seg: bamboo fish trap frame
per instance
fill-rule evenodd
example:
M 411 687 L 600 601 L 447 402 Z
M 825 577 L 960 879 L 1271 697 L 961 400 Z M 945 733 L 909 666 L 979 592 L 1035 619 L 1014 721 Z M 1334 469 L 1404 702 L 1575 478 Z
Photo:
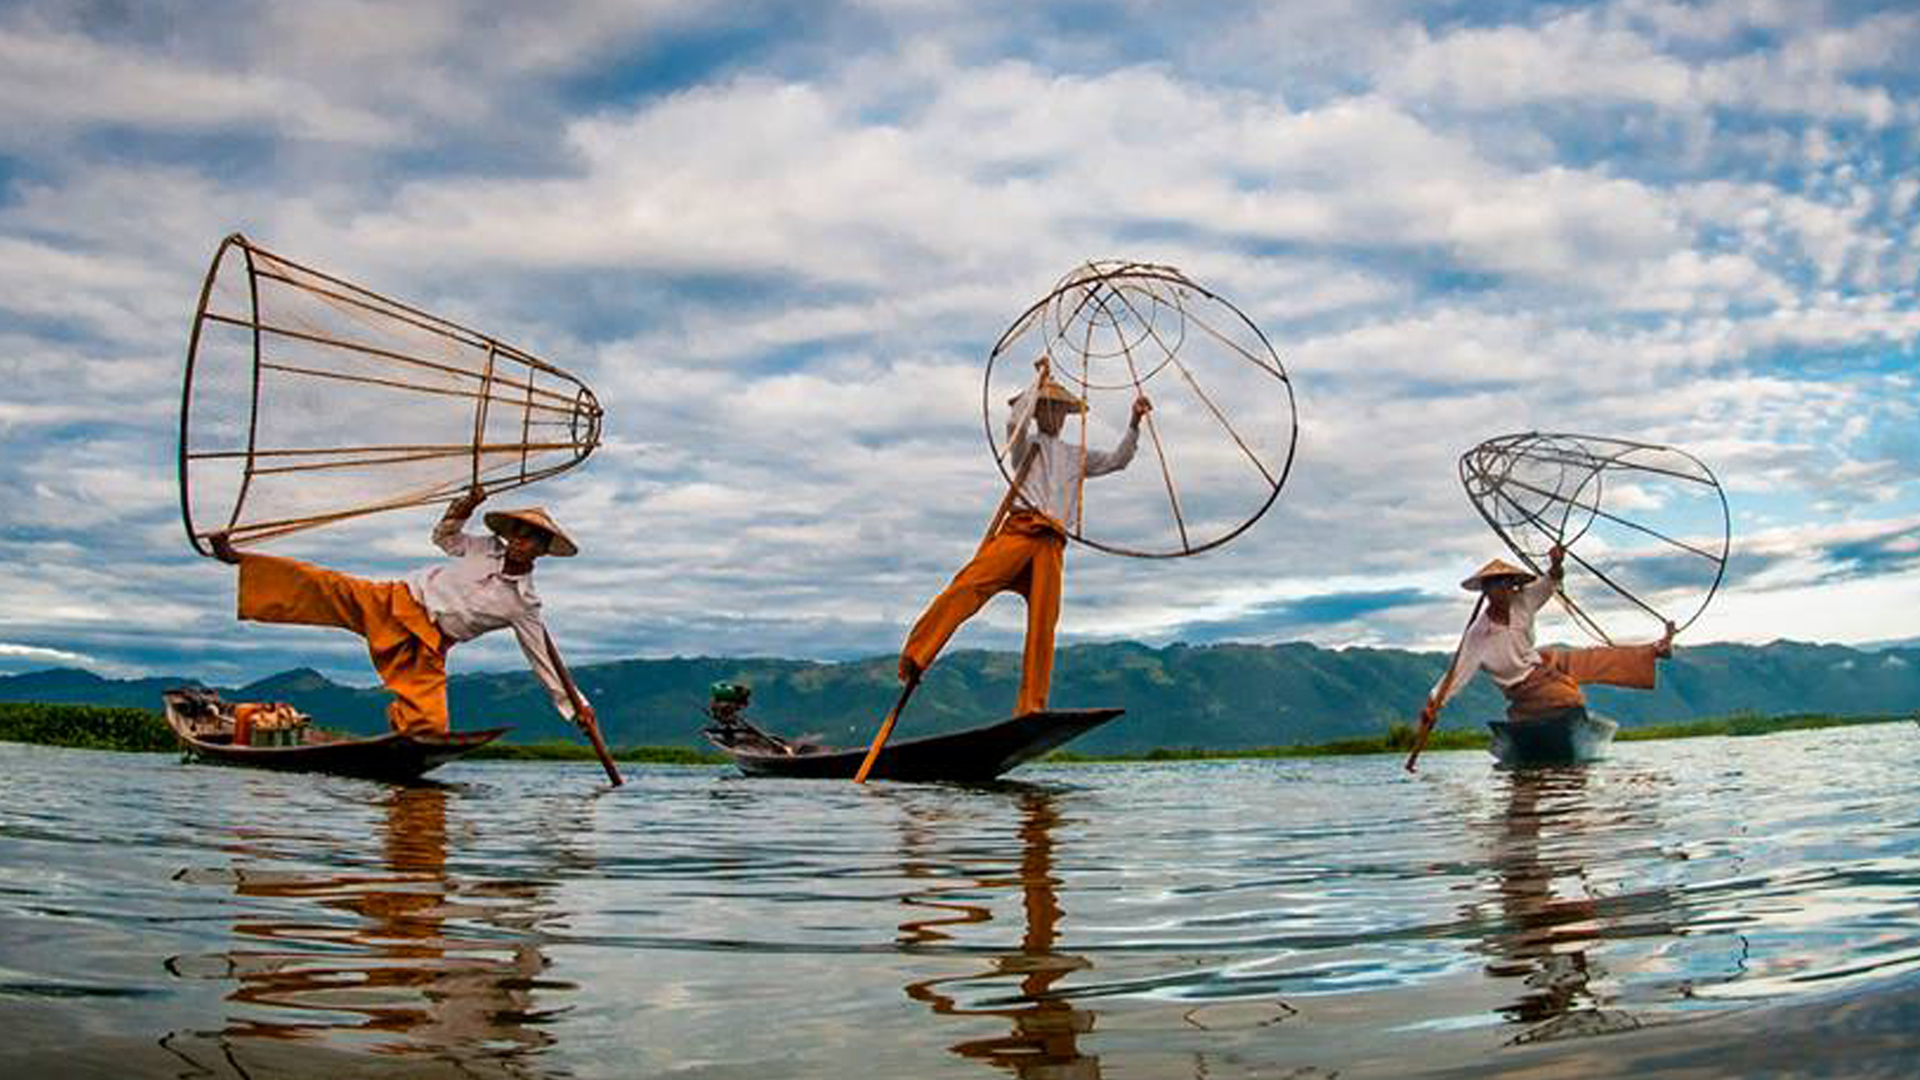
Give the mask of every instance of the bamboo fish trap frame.
M 1559 596 L 1572 620 L 1598 641 L 1657 636 L 1668 620 L 1683 631 L 1703 614 L 1724 579 L 1730 548 L 1730 519 L 1725 492 L 1709 466 L 1680 448 L 1632 440 L 1566 433 L 1527 432 L 1490 438 L 1462 454 L 1458 467 L 1463 488 L 1477 512 L 1514 555 L 1533 572 L 1543 571 L 1552 546 L 1564 548 L 1568 574 Z
M 599 444 L 602 410 L 590 389 L 576 377 L 500 340 L 267 251 L 236 233 L 221 242 L 205 278 L 192 326 L 182 393 L 178 461 L 182 514 L 191 545 L 210 555 L 209 535 L 223 531 L 242 546 L 375 513 L 446 501 L 476 485 L 491 495 L 556 475 L 584 461 Z
M 1250 528 L 1275 503 L 1291 471 L 1299 431 L 1292 381 L 1268 339 L 1235 305 L 1171 266 L 1131 261 L 1095 261 L 1078 266 L 1018 317 L 997 342 L 988 358 L 983 389 L 983 416 L 990 450 L 1010 484 L 1016 470 L 1004 428 L 1005 402 L 1034 379 L 1029 363 L 1042 354 L 1049 356 L 1052 376 L 1086 404 L 1059 436 L 1081 450 L 1081 492 L 1065 530 L 1073 540 L 1112 554 L 1146 558 L 1179 558 L 1218 548 Z M 1126 428 L 1131 403 L 1137 395 L 1149 395 L 1153 408 L 1143 421 L 1133 465 L 1088 482 L 1084 465 L 1091 451 L 1108 449 Z

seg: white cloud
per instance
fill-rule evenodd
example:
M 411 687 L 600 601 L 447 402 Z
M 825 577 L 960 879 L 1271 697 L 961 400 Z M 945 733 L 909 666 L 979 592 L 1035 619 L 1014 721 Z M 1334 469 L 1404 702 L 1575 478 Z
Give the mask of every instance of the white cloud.
M 335 671 L 360 669 L 350 640 L 231 624 L 227 578 L 185 552 L 172 502 L 172 396 L 199 274 L 227 230 L 528 347 L 587 378 L 609 410 L 608 443 L 584 469 L 514 500 L 548 502 L 590 553 L 542 572 L 542 589 L 571 652 L 883 652 L 970 550 L 1000 488 L 982 447 L 979 372 L 988 347 L 1022 307 L 1086 257 L 1141 257 L 1177 264 L 1253 316 L 1296 377 L 1302 432 L 1294 479 L 1267 518 L 1225 551 L 1174 564 L 1072 554 L 1065 635 L 1143 634 L 1328 589 L 1327 553 L 1338 553 L 1340 588 L 1448 588 L 1492 546 L 1456 486 L 1454 458 L 1482 437 L 1536 427 L 1675 441 L 1700 452 L 1746 505 L 1763 555 L 1904 515 L 1917 496 L 1888 439 L 1912 421 L 1911 384 L 1880 373 L 1920 341 L 1910 155 L 1912 17 L 1895 10 L 1856 18 L 1814 4 L 1619 1 L 1441 28 L 1401 3 L 1231 11 L 1232 36 L 1141 4 L 1107 28 L 1062 30 L 1042 5 L 863 4 L 773 34 L 751 7 L 585 3 L 541 12 L 450 2 L 367 13 L 359 4 L 220 7 L 217 35 L 177 32 L 197 11 L 156 5 L 103 29 L 56 5 L 24 8 L 0 23 L 0 114 L 11 122 L 0 224 L 0 532 L 32 539 L 37 561 L 6 579 L 24 599 L 9 633 L 71 634 L 75 654 L 127 655 L 117 613 L 243 668 L 310 651 Z M 425 511 L 292 538 L 282 550 L 382 575 L 428 557 Z M 1457 631 L 1457 612 L 1415 605 L 1319 631 L 1325 641 L 1436 642 Z M 1782 559 L 1755 594 L 1820 596 L 1820 566 Z M 1005 644 L 1018 636 L 1019 604 L 1006 600 L 960 642 Z M 714 31 L 743 42 L 727 56 L 676 55 L 676 35 Z M 1706 634 L 1766 634 L 1758 605 Z M 517 664 L 509 641 L 466 652 L 466 664 Z M 1884 613 L 1861 638 L 1915 634 Z

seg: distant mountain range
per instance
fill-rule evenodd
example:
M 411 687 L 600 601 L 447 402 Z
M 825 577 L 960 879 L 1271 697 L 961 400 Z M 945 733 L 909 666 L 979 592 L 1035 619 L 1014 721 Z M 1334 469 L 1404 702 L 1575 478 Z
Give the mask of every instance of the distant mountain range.
M 1087 752 L 1139 752 L 1160 747 L 1245 748 L 1379 734 L 1392 721 L 1411 721 L 1448 659 L 1444 654 L 1368 648 L 1325 649 L 1306 644 L 1149 647 L 1122 643 L 1072 646 L 1059 652 L 1051 701 L 1061 707 L 1119 705 L 1129 714 L 1074 744 Z M 749 715 L 773 731 L 853 744 L 867 739 L 898 693 L 892 656 L 837 664 L 763 658 L 684 658 L 624 661 L 578 667 L 574 674 L 598 710 L 610 744 L 699 745 L 709 685 L 722 680 L 748 684 L 755 691 Z M 1920 706 L 1920 648 L 1859 649 L 1778 641 L 1764 646 L 1708 645 L 1683 649 L 1662 667 L 1661 687 L 1649 692 L 1591 688 L 1593 708 L 1630 726 L 1754 712 L 1765 715 L 1812 712 L 1852 715 L 1910 713 Z M 1019 654 L 971 650 L 949 654 L 928 674 L 895 734 L 900 738 L 970 726 L 1006 716 L 1019 675 Z M 543 689 L 525 671 L 455 675 L 449 686 L 456 727 L 514 724 L 520 742 L 569 738 L 573 729 L 554 714 Z M 343 686 L 307 668 L 220 691 L 231 700 L 286 700 L 328 726 L 363 732 L 385 731 L 385 691 Z M 68 702 L 158 708 L 161 689 L 198 682 L 190 678 L 107 679 L 76 668 L 0 676 L 0 701 Z M 1481 676 L 1448 707 L 1442 727 L 1477 726 L 1503 710 L 1497 691 Z

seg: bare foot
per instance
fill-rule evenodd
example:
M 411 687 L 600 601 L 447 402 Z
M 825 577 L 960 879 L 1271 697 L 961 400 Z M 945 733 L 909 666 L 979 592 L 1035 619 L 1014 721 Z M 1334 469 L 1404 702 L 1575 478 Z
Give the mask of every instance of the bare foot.
M 236 565 L 242 561 L 240 553 L 236 550 L 227 532 L 217 532 L 207 537 L 213 556 L 224 563 Z

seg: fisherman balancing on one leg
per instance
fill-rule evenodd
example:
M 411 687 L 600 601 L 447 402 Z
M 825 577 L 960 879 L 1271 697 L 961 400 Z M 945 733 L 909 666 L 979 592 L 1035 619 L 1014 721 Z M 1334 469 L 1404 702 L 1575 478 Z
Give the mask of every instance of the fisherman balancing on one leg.
M 1675 627 L 1670 621 L 1662 638 L 1651 644 L 1584 648 L 1535 649 L 1534 623 L 1537 613 L 1551 598 L 1564 575 L 1562 547 L 1550 549 L 1548 574 L 1542 578 L 1496 558 L 1461 583 L 1464 589 L 1481 591 L 1483 607 L 1467 627 L 1452 665 L 1431 692 L 1419 721 L 1423 732 L 1432 726 L 1444 705 L 1480 671 L 1485 670 L 1507 697 L 1509 721 L 1537 720 L 1586 704 L 1580 687 L 1589 682 L 1651 690 L 1656 684 L 1656 660 L 1670 656 Z
M 975 554 L 930 605 L 909 633 L 899 660 L 898 673 L 902 683 L 916 683 L 960 625 L 1002 590 L 1020 593 L 1029 605 L 1021 681 L 1013 715 L 1022 716 L 1046 710 L 1061 594 L 1067 529 L 1063 523 L 1077 521 L 1083 480 L 1123 470 L 1135 455 L 1140 423 L 1152 406 L 1144 395 L 1136 396 L 1127 430 L 1112 451 L 1102 452 L 1071 444 L 1059 437 L 1067 416 L 1085 412 L 1085 403 L 1051 379 L 1049 359 L 1044 355 L 1034 364 L 1040 375 L 1035 384 L 1012 399 L 1008 428 L 1010 460 L 1017 463 L 1010 512 L 991 530 Z
M 531 669 L 548 690 L 558 712 L 592 734 L 596 731 L 596 714 L 573 683 L 540 617 L 541 604 L 531 580 L 534 562 L 543 555 L 573 556 L 578 548 L 541 508 L 489 512 L 483 519 L 492 536 L 468 535 L 462 526 L 486 495 L 478 488 L 450 503 L 431 538 L 453 560 L 420 569 L 404 581 L 368 581 L 300 561 L 236 550 L 225 533 L 209 537 L 216 558 L 239 566 L 238 617 L 244 620 L 340 627 L 365 637 L 373 665 L 394 698 L 387 711 L 392 729 L 409 734 L 442 734 L 448 731 L 446 655 L 453 645 L 508 626 L 518 638 Z

